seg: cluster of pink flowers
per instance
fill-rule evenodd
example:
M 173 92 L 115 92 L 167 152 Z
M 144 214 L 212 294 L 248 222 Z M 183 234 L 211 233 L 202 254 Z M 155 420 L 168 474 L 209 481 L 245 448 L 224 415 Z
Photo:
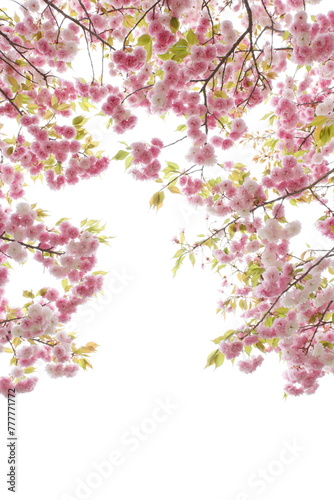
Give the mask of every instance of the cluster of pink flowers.
M 272 168 L 270 175 L 264 178 L 263 181 L 264 186 L 268 188 L 274 188 L 283 193 L 290 192 L 292 193 L 301 189 L 309 184 L 310 177 L 305 172 L 301 165 L 299 164 L 294 156 L 289 155 L 287 156 L 283 156 L 282 161 L 282 166 Z
M 43 288 L 33 302 L 20 309 L 16 309 L 14 318 L 7 319 L 9 310 L 6 299 L 2 299 L 0 311 L 0 353 L 9 342 L 18 341 L 18 346 L 14 352 L 16 363 L 10 377 L 0 377 L 0 392 L 7 396 L 8 387 L 14 387 L 19 392 L 28 392 L 34 388 L 37 381 L 35 377 L 26 378 L 26 373 L 30 373 L 38 361 L 49 363 L 54 359 L 56 363 L 54 369 L 52 363 L 46 371 L 51 374 L 74 376 L 79 366 L 75 363 L 62 365 L 71 361 L 73 337 L 58 331 L 59 323 L 67 323 L 78 307 L 101 289 L 103 279 L 100 274 L 89 274 L 96 264 L 96 253 L 98 246 L 98 237 L 86 230 L 80 230 L 67 221 L 60 222 L 58 226 L 50 229 L 44 223 L 38 221 L 38 211 L 25 202 L 19 202 L 14 209 L 0 207 L 0 263 L 4 264 L 8 261 L 13 260 L 19 263 L 24 262 L 28 257 L 28 249 L 33 251 L 35 259 L 48 269 L 53 277 L 67 282 L 65 294 L 61 295 L 57 288 Z M 0 297 L 4 296 L 11 272 L 7 267 L 0 266 Z M 29 343 L 30 339 L 38 344 Z M 57 368 L 60 362 L 62 368 Z
M 259 367 L 262 363 L 264 359 L 262 355 L 257 355 L 259 356 L 252 356 L 247 360 L 242 360 L 238 361 L 238 366 L 239 370 L 245 373 L 251 373 L 255 371 L 257 367 Z
M 145 65 L 146 59 L 146 50 L 142 47 L 136 47 L 132 53 L 127 53 L 123 50 L 116 50 L 113 54 L 113 61 L 115 64 L 117 69 L 125 72 L 132 71 L 137 71 L 141 69 Z
M 203 182 L 199 179 L 193 179 L 191 176 L 187 175 L 183 175 L 180 179 L 179 183 L 182 187 L 182 191 L 188 198 L 189 202 L 194 202 L 194 198 L 193 195 L 195 195 L 201 190 L 203 186 Z M 200 200 L 204 203 L 204 201 L 201 196 L 199 199 Z
M 304 11 L 300 11 L 295 14 L 294 19 L 289 19 L 290 22 L 289 29 L 293 37 L 294 46 L 293 55 L 294 61 L 298 64 L 309 64 L 315 61 L 320 62 L 325 62 L 333 55 L 334 49 L 334 33 L 327 31 L 334 28 L 334 12 L 329 12 L 327 16 L 324 14 L 317 14 L 315 23 L 307 23 L 307 13 Z
M 59 363 L 50 363 L 46 365 L 45 369 L 49 376 L 53 378 L 57 378 L 65 376 L 66 377 L 71 377 L 75 376 L 79 368 L 78 364 L 72 363 L 65 364 Z
M 17 362 L 9 377 L 0 380 L 2 392 L 14 382 L 20 392 L 31 390 L 36 382 L 34 377 L 24 377 L 37 360 L 47 362 L 46 369 L 51 377 L 73 376 L 79 367 L 72 359 L 72 338 L 57 331 L 59 322 L 66 323 L 82 304 L 102 287 L 101 275 L 91 273 L 96 263 L 97 237 L 88 228 L 80 230 L 65 221 L 49 229 L 30 205 L 20 202 L 15 209 L 5 208 L 5 200 L 19 200 L 24 194 L 25 174 L 45 179 L 50 189 L 58 189 L 98 175 L 109 166 L 109 159 L 96 150 L 98 144 L 84 127 L 93 108 L 106 117 L 106 127 L 119 135 L 137 126 L 137 119 L 131 109 L 142 107 L 151 114 L 162 116 L 170 112 L 183 120 L 176 131 L 186 131 L 186 159 L 193 164 L 190 168 L 182 167 L 178 183 L 188 202 L 205 208 L 208 221 L 220 224 L 202 244 L 213 255 L 204 260 L 219 270 L 231 268 L 242 283 L 234 287 L 225 275 L 222 283 L 232 291 L 222 308 L 229 311 L 240 305 L 247 327 L 219 347 L 228 359 L 235 359 L 247 347 L 279 352 L 288 365 L 288 394 L 312 393 L 326 368 L 333 369 L 329 323 L 320 319 L 333 310 L 331 286 L 326 288 L 325 274 L 333 255 L 326 259 L 301 257 L 296 263 L 289 242 L 302 228 L 298 221 L 286 222 L 283 202 L 289 200 L 297 205 L 307 191 L 308 202 L 314 194 L 326 212 L 317 224 L 320 233 L 333 240 L 333 213 L 326 195 L 317 184 L 320 178 L 325 185 L 331 177 L 330 155 L 334 152 L 332 81 L 334 74 L 334 11 L 309 18 L 304 0 L 236 2 L 222 9 L 217 0 L 212 0 L 209 5 L 189 0 L 170 0 L 162 6 L 150 0 L 114 0 L 112 7 L 89 0 L 71 0 L 61 8 L 56 1 L 46 9 L 41 0 L 27 0 L 18 18 L 3 20 L 0 50 L 5 56 L 0 59 L 1 114 L 20 126 L 17 134 L 1 139 L 0 194 L 3 204 L 0 210 L 0 318 L 1 348 L 15 342 Z M 54 279 L 63 280 L 64 293 L 49 287 L 7 321 L 9 307 L 5 298 L 5 288 L 11 275 L 7 262 L 25 263 L 30 251 Z M 138 139 L 126 153 L 126 165 L 137 180 L 166 180 L 170 189 L 170 171 L 162 169 L 159 157 L 164 143 L 156 138 L 149 144 Z M 263 139 L 249 134 L 244 118 L 245 111 L 261 104 L 271 93 L 270 126 Z M 260 145 L 256 168 L 263 162 L 265 168 L 260 181 L 247 166 L 229 160 L 228 154 L 237 154 L 239 145 L 248 140 Z M 82 41 L 86 41 L 92 80 L 58 78 L 70 70 Z M 250 373 L 260 365 L 263 357 L 253 356 L 237 363 L 242 372 Z M 101 63 L 93 55 L 101 48 L 103 74 L 97 75 Z M 287 76 L 292 65 L 301 65 L 293 77 Z M 228 13 L 239 16 L 238 25 L 228 20 Z M 77 117 L 78 105 L 86 114 Z M 119 87 L 110 84 L 118 78 L 121 82 Z M 200 241 L 192 247 L 191 252 L 202 246 Z M 35 338 L 35 345 L 26 345 Z M 200 179 L 194 174 L 201 170 Z
M 160 20 L 156 18 L 150 22 L 148 30 L 149 35 L 154 39 L 153 49 L 156 54 L 163 54 L 168 50 L 169 46 L 173 44 L 176 40 L 175 36 L 170 30 L 165 28 L 163 24 L 159 21 Z
M 103 104 L 101 110 L 107 115 L 111 116 L 115 123 L 114 127 L 114 131 L 120 134 L 125 132 L 126 130 L 131 129 L 136 125 L 137 121 L 137 117 L 131 114 L 129 110 L 127 110 L 121 102 L 121 97 L 117 94 L 113 95 L 110 95 L 107 99 Z
M 333 216 L 331 217 L 325 217 L 324 220 L 320 219 L 317 223 L 317 227 L 318 227 L 321 233 L 331 239 L 334 239 L 334 218 Z
M 241 353 L 243 349 L 243 343 L 240 341 L 235 340 L 237 341 L 224 341 L 219 344 L 219 349 L 221 353 L 225 355 L 226 359 L 233 359 L 239 356 Z
M 275 109 L 276 113 L 281 118 L 278 125 L 285 129 L 290 130 L 295 128 L 299 120 L 298 112 L 297 111 L 297 107 L 293 100 L 286 98 L 280 98 Z
M 15 389 L 15 393 L 19 393 L 30 392 L 34 389 L 38 381 L 38 377 L 30 377 L 18 380 L 15 384 L 11 377 L 0 377 L 0 394 L 4 395 L 7 399 L 9 389 Z
M 142 168 L 133 168 L 131 172 L 135 178 L 139 180 L 156 179 L 159 177 L 159 173 L 161 169 L 161 164 L 158 159 L 158 157 L 163 147 L 163 142 L 157 138 L 153 138 L 150 145 L 143 142 L 136 142 L 131 144 L 131 147 L 133 159 L 133 164 L 137 165 L 140 164 Z
M 79 157 L 81 143 L 73 138 L 77 135 L 75 127 L 55 125 L 54 132 L 65 139 L 55 139 L 49 135 L 46 129 L 38 125 L 39 120 L 37 116 L 24 115 L 21 120 L 21 125 L 27 127 L 27 132 L 34 137 L 34 141 L 28 142 L 23 133 L 18 136 L 15 149 L 4 142 L 0 142 L 0 148 L 4 157 L 15 165 L 2 165 L 0 169 L 0 179 L 3 183 L 11 185 L 8 193 L 13 199 L 17 199 L 24 194 L 23 185 L 24 175 L 17 169 L 17 165 L 25 168 L 33 177 L 43 172 L 46 181 L 51 189 L 59 189 L 67 184 L 75 184 L 81 179 L 85 179 L 99 175 L 109 166 L 109 159 L 104 156 L 99 158 L 93 155 Z M 56 173 L 56 165 L 61 165 L 62 173 Z M 44 172 L 44 161 L 49 165 Z M 54 163 L 49 161 L 54 157 Z
M 214 186 L 212 194 L 219 195 L 219 198 L 215 200 L 211 195 L 204 200 L 209 211 L 221 216 L 225 216 L 229 214 L 233 211 L 241 217 L 245 219 L 249 218 L 252 209 L 259 203 L 265 199 L 263 188 L 258 182 L 248 177 L 247 177 L 242 185 L 236 186 L 228 179 L 223 180 Z

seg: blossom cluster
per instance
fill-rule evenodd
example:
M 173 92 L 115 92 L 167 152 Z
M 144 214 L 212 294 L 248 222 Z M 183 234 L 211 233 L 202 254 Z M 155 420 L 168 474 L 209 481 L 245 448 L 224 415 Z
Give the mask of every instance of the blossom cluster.
M 74 376 L 79 367 L 80 357 L 75 358 L 74 335 L 69 335 L 59 329 L 59 325 L 67 323 L 80 306 L 101 289 L 103 278 L 101 274 L 91 273 L 96 263 L 96 253 L 98 246 L 98 237 L 88 229 L 79 229 L 67 221 L 61 221 L 51 229 L 43 222 L 44 213 L 25 202 L 17 202 L 15 209 L 0 207 L 0 348 L 1 353 L 10 352 L 14 363 L 9 377 L 0 377 L 0 389 L 2 394 L 7 396 L 9 388 L 14 388 L 18 392 L 29 392 L 35 387 L 38 378 L 26 376 L 46 363 L 46 371 L 52 376 Z M 57 288 L 47 286 L 36 293 L 24 291 L 24 296 L 32 300 L 20 308 L 11 308 L 5 296 L 6 286 L 9 282 L 14 269 L 10 262 L 22 263 L 27 261 L 30 253 L 49 272 L 51 277 L 61 280 L 64 285 L 62 292 Z
M 10 377 L 1 379 L 2 392 L 14 382 L 20 391 L 33 389 L 36 378 L 23 376 L 40 359 L 51 377 L 72 376 L 86 351 L 77 352 L 72 336 L 59 331 L 59 323 L 66 323 L 78 307 L 101 288 L 101 275 L 93 273 L 98 243 L 96 225 L 79 229 L 64 221 L 49 229 L 44 225 L 42 212 L 20 201 L 28 178 L 45 180 L 48 187 L 57 190 L 101 174 L 111 163 L 89 132 L 90 120 L 97 113 L 111 135 L 124 134 L 140 125 L 138 110 L 164 118 L 168 113 L 181 121 L 175 132 L 185 134 L 171 144 L 185 140 L 181 168 L 172 161 L 163 169 L 162 151 L 170 145 L 158 138 L 139 138 L 113 159 L 126 159 L 126 168 L 136 179 L 160 182 L 161 189 L 151 204 L 160 208 L 165 190 L 184 195 L 191 205 L 201 206 L 211 231 L 190 245 L 183 236 L 176 240 L 182 245 L 176 254 L 176 270 L 187 255 L 194 264 L 195 253 L 203 249 L 205 262 L 220 274 L 225 297 L 218 304 L 223 313 L 238 309 L 245 324 L 220 341 L 220 347 L 210 361 L 246 357 L 237 363 L 241 371 L 251 374 L 262 362 L 264 353 L 275 351 L 288 365 L 286 390 L 288 394 L 313 393 L 324 371 L 332 372 L 332 326 L 333 298 L 331 282 L 333 249 L 309 248 L 298 256 L 293 245 L 301 231 L 301 223 L 288 215 L 287 204 L 297 207 L 312 203 L 323 210 L 315 225 L 321 238 L 330 243 L 333 239 L 333 209 L 329 194 L 333 181 L 331 156 L 334 151 L 333 99 L 334 55 L 334 10 L 309 16 L 308 5 L 317 1 L 289 0 L 228 2 L 223 10 L 218 0 L 207 2 L 184 0 L 155 1 L 115 0 L 111 8 L 109 1 L 73 0 L 61 6 L 55 1 L 27 0 L 14 17 L 3 13 L 0 41 L 0 112 L 17 130 L 12 137 L 6 132 L 1 136 L 0 195 L 2 203 L 0 222 L 0 306 L 3 350 L 9 349 L 17 363 Z M 26 263 L 30 251 L 52 278 L 63 281 L 64 295 L 55 288 L 48 288 L 22 310 L 9 309 L 4 291 L 11 274 L 8 262 Z M 252 110 L 266 102 L 268 128 L 255 134 L 251 130 Z M 73 71 L 79 55 L 86 54 L 90 75 L 87 81 Z M 242 160 L 238 162 L 239 149 L 251 144 L 257 155 Z M 17 199 L 16 210 L 4 204 Z

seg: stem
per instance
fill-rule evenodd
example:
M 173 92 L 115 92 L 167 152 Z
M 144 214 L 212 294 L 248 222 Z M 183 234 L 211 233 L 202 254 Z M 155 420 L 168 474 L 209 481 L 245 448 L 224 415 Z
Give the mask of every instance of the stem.
M 311 270 L 317 266 L 326 258 L 333 252 L 334 248 L 334 247 L 331 249 L 314 264 L 309 268 L 298 278 L 291 282 L 287 288 L 277 297 L 270 307 L 258 322 L 252 328 L 252 330 L 255 330 L 260 324 L 270 313 L 282 296 L 282 295 L 308 275 Z
M 43 0 L 49 7 L 51 10 L 51 6 L 54 9 L 66 18 L 70 20 L 74 23 L 76 24 L 82 29 L 88 32 L 90 35 L 95 37 L 101 41 L 104 45 L 108 46 L 108 47 L 113 50 L 117 50 L 115 48 L 101 37 L 79 21 L 71 16 L 67 14 L 61 9 L 48 0 Z
M 19 241 L 18 242 L 19 244 L 27 248 L 28 248 L 41 251 L 42 253 L 45 252 L 52 254 L 58 255 L 62 255 L 66 252 L 62 252 L 54 251 L 52 250 L 53 246 L 48 249 L 44 249 L 40 248 L 40 245 L 36 246 Z M 4 232 L 0 237 L 0 239 L 11 242 L 15 242 L 17 240 L 3 236 Z
M 15 358 L 16 356 L 16 352 L 15 348 L 7 335 L 6 334 L 6 338 L 9 343 L 10 344 L 13 351 Z
M 123 43 L 123 50 L 125 49 L 127 40 L 128 39 L 130 35 L 138 25 L 146 16 L 151 10 L 155 8 L 156 5 L 160 3 L 160 0 L 158 0 L 146 11 L 145 12 L 131 29 L 126 36 Z M 45 1 L 47 0 L 43 0 Z
M 254 212 L 256 209 L 286 198 L 300 193 L 306 190 L 311 190 L 312 193 L 312 188 L 319 182 L 327 177 L 332 173 L 334 173 L 334 168 L 329 171 L 316 180 L 311 184 L 296 191 L 289 193 L 289 192 L 286 194 L 269 201 L 264 202 L 261 204 L 255 206 L 250 212 Z
M 309 344 L 307 348 L 305 348 L 305 350 L 306 354 L 307 354 L 312 343 L 320 325 L 320 324 L 324 318 L 328 310 L 333 302 L 334 301 L 330 301 L 327 306 L 324 312 L 321 317 L 321 318 L 316 326 L 315 330 L 309 342 Z

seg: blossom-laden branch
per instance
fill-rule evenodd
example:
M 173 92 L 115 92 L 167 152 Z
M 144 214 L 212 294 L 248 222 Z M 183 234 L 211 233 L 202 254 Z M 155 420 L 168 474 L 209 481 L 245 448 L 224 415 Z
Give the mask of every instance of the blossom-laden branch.
M 222 298 L 218 307 L 224 314 L 238 310 L 245 326 L 224 335 L 208 364 L 222 365 L 223 360 L 246 356 L 237 366 L 247 374 L 260 366 L 262 357 L 251 355 L 252 350 L 277 351 L 288 364 L 288 383 L 285 389 L 288 394 L 310 393 L 316 389 L 317 379 L 326 371 L 331 371 L 334 343 L 331 333 L 333 253 L 327 242 L 333 240 L 334 217 L 330 195 L 334 184 L 331 156 L 334 151 L 333 89 L 334 67 L 334 14 L 329 12 L 310 17 L 303 2 L 230 1 L 206 0 L 199 2 L 164 0 L 110 5 L 110 1 L 77 0 L 61 4 L 52 0 L 29 0 L 13 16 L 1 11 L 0 50 L 0 112 L 12 127 L 2 127 L 0 145 L 0 182 L 2 213 L 0 220 L 0 289 L 2 294 L 14 262 L 23 263 L 28 260 L 28 251 L 61 284 L 63 296 L 49 289 L 23 292 L 28 301 L 22 309 L 9 307 L 4 298 L 0 298 L 1 319 L 0 330 L 4 352 L 15 354 L 13 373 L 0 383 L 3 394 L 11 384 L 30 391 L 33 386 L 26 374 L 44 361 L 51 376 L 71 376 L 74 364 L 86 367 L 85 353 L 74 346 L 72 337 L 61 330 L 76 309 L 99 289 L 102 280 L 92 272 L 98 243 L 105 242 L 99 222 L 87 218 L 80 229 L 59 221 L 51 228 L 44 226 L 45 212 L 19 204 L 29 179 L 45 181 L 48 188 L 58 191 L 102 174 L 113 161 L 124 161 L 126 171 L 139 181 L 153 181 L 161 185 L 149 201 L 153 208 L 160 209 L 171 194 L 184 197 L 190 205 L 188 218 L 201 216 L 211 230 L 190 243 L 185 229 L 175 240 L 180 247 L 175 254 L 174 274 L 187 257 L 194 266 L 200 248 L 203 268 L 207 264 L 222 277 Z M 179 121 L 171 138 L 142 135 L 149 127 L 138 110 L 163 118 L 166 126 L 171 115 Z M 314 224 L 319 242 L 297 255 L 292 245 L 306 223 Z M 100 116 L 102 133 L 122 134 L 122 149 L 113 152 L 115 141 L 104 140 L 105 152 L 91 131 L 91 118 Z M 302 206 L 318 207 L 317 219 L 310 221 L 290 220 L 287 203 L 300 212 Z M 258 127 L 258 117 L 251 114 L 265 103 L 267 109 L 262 128 L 250 134 L 249 127 Z M 137 126 L 138 139 L 128 144 L 126 134 Z M 164 157 L 181 146 L 172 159 Z M 292 68 L 291 76 L 287 77 L 287 68 Z

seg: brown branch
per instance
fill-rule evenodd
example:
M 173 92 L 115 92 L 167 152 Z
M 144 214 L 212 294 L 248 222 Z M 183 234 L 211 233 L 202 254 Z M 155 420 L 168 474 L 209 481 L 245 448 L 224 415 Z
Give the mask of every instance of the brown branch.
M 17 111 L 20 115 L 23 115 L 23 113 L 13 101 L 13 99 L 11 99 L 0 87 L 0 92 L 4 95 L 6 99 Z
M 289 192 L 286 194 L 276 198 L 272 200 L 267 201 L 255 206 L 251 211 L 252 212 L 253 212 L 259 208 L 275 202 L 281 200 L 283 200 L 288 197 L 293 196 L 302 192 L 306 190 L 311 190 L 312 193 L 312 188 L 319 182 L 327 177 L 332 173 L 334 173 L 334 168 L 328 172 L 317 179 L 311 184 L 308 186 L 301 188 L 300 189 L 293 192 Z
M 146 16 L 151 10 L 155 8 L 155 6 L 159 4 L 161 0 L 157 0 L 148 10 L 144 12 L 144 13 L 136 23 L 127 34 L 124 40 L 123 45 L 123 50 L 125 49 L 127 40 L 131 34 L 139 24 Z M 47 0 L 43 0 L 45 1 Z
M 24 47 L 19 44 L 12 42 L 12 40 L 5 34 L 1 31 L 0 30 L 0 35 L 4 37 L 8 42 L 25 61 L 41 76 L 42 76 L 45 81 L 45 82 L 48 87 L 48 83 L 47 78 L 52 76 L 53 75 L 48 75 L 48 73 L 44 73 L 42 72 L 25 56 L 23 51 L 18 49 L 18 47 L 24 48 L 26 50 L 33 50 L 30 48 Z
M 147 85 L 143 87 L 137 89 L 129 94 L 123 99 L 121 103 L 123 104 L 124 101 L 129 97 L 137 92 L 138 92 L 145 89 L 149 88 L 153 86 L 153 84 L 149 84 L 151 85 Z
M 52 3 L 52 1 L 48 0 L 42 0 L 50 7 L 50 11 L 52 7 L 54 9 L 66 18 L 72 21 L 72 22 L 76 24 L 82 29 L 86 31 L 92 36 L 94 36 L 101 41 L 104 45 L 108 46 L 111 50 L 116 50 L 113 46 L 106 41 L 99 35 L 95 33 L 89 28 L 85 25 L 76 19 L 66 13 L 61 9 Z
M 15 358 L 16 356 L 16 352 L 15 348 L 7 335 L 6 334 L 6 338 L 9 343 L 10 344 L 13 351 Z
M 186 135 L 179 139 L 174 142 L 164 146 L 164 148 L 169 147 L 176 144 L 177 143 L 187 138 L 188 136 Z
M 316 326 L 315 330 L 309 342 L 309 344 L 305 350 L 306 354 L 308 354 L 309 349 L 313 341 L 321 323 L 325 316 L 333 301 L 331 300 L 328 304 L 326 308 L 321 317 L 321 318 Z
M 16 321 L 24 318 L 24 315 L 23 317 L 19 317 L 10 319 L 7 319 L 0 321 L 0 325 L 5 326 L 6 326 L 6 324 L 12 321 Z
M 47 342 L 43 341 L 39 339 L 31 338 L 32 339 L 28 339 L 30 340 L 41 343 L 47 345 L 51 347 L 54 347 L 59 344 L 56 343 L 54 344 L 51 344 Z
M 41 251 L 42 253 L 46 252 L 47 253 L 58 255 L 62 255 L 66 252 L 62 252 L 54 251 L 52 249 L 53 247 L 48 248 L 50 249 L 44 249 L 40 248 L 40 245 L 36 246 L 19 241 L 3 236 L 4 232 L 0 237 L 0 239 L 4 240 L 5 241 L 14 242 L 16 241 L 21 245 L 27 248 L 28 248 Z
M 299 282 L 310 273 L 311 270 L 317 266 L 325 259 L 330 256 L 333 251 L 334 251 L 334 247 L 331 249 L 314 264 L 305 271 L 301 276 L 297 278 L 289 284 L 289 285 L 275 300 L 266 312 L 258 322 L 252 327 L 251 326 L 251 331 L 256 330 L 256 329 L 270 313 L 282 296 L 285 293 L 289 290 Z

